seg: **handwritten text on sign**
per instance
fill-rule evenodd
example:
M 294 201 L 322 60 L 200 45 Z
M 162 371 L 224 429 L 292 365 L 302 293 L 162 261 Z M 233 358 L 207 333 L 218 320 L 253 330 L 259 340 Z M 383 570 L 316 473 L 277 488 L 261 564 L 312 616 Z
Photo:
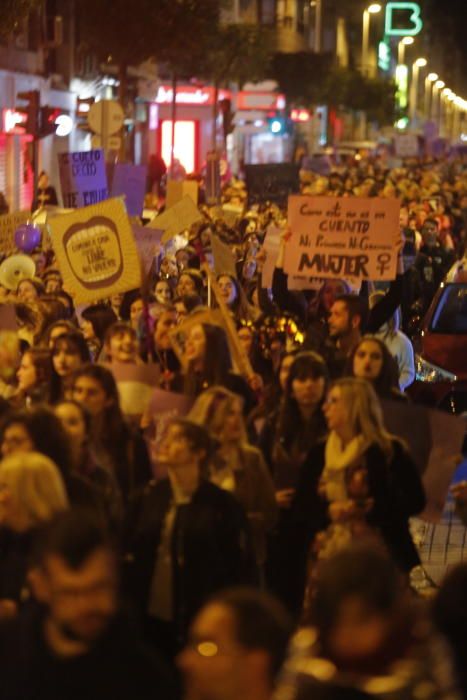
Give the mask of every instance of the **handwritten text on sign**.
M 399 240 L 399 202 L 394 199 L 366 198 L 344 198 L 292 196 L 289 198 L 288 219 L 292 236 L 286 248 L 285 271 L 290 275 L 306 275 L 324 278 L 352 278 L 376 280 L 390 280 L 396 278 L 397 244 Z
M 93 150 L 84 152 L 64 153 L 59 154 L 59 168 L 63 202 L 65 208 L 78 208 L 96 204 L 108 198 L 108 190 L 104 154 L 102 150 Z

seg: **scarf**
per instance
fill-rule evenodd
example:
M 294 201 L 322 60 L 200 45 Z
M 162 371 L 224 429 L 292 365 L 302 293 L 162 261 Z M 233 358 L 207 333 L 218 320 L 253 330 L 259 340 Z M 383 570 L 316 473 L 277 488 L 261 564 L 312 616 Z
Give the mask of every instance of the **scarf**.
M 347 500 L 348 497 L 346 483 L 346 472 L 349 467 L 356 466 L 369 445 L 369 442 L 365 439 L 363 435 L 359 435 L 354 438 L 344 447 L 339 436 L 334 431 L 330 433 L 326 443 L 325 452 L 325 465 L 322 478 L 325 488 L 327 501 Z

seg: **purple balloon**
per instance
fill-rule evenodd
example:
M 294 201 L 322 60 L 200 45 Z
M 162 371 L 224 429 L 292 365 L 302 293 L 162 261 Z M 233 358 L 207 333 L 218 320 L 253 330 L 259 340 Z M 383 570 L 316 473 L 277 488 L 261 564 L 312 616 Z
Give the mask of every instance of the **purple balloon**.
M 34 224 L 23 224 L 18 227 L 15 233 L 15 244 L 18 249 L 25 253 L 30 253 L 40 244 L 41 238 L 41 233 L 40 229 L 33 225 Z

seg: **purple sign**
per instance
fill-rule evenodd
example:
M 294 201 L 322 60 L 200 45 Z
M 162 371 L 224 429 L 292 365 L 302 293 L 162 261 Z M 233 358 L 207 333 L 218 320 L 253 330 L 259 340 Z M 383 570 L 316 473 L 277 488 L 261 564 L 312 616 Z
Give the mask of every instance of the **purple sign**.
M 121 196 L 125 196 L 125 203 L 127 211 L 130 216 L 141 216 L 144 203 L 144 197 L 146 192 L 147 168 L 145 165 L 138 165 L 117 163 L 114 168 L 111 195 L 112 197 Z
M 60 179 L 61 185 L 63 204 L 65 208 L 79 208 L 96 204 L 108 198 L 109 194 L 108 189 L 104 154 L 103 150 L 93 150 L 84 152 L 62 153 L 58 155 Z

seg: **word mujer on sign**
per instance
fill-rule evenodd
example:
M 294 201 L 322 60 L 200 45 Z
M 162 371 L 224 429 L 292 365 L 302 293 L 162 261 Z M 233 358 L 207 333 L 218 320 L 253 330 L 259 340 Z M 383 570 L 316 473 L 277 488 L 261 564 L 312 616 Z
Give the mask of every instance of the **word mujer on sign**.
M 398 243 L 400 238 L 399 219 L 399 202 L 395 199 L 371 198 L 346 198 L 289 196 L 288 221 L 292 234 L 286 248 L 285 271 L 290 275 L 305 275 L 327 278 L 340 278 L 351 277 L 357 279 L 390 280 L 396 277 Z

